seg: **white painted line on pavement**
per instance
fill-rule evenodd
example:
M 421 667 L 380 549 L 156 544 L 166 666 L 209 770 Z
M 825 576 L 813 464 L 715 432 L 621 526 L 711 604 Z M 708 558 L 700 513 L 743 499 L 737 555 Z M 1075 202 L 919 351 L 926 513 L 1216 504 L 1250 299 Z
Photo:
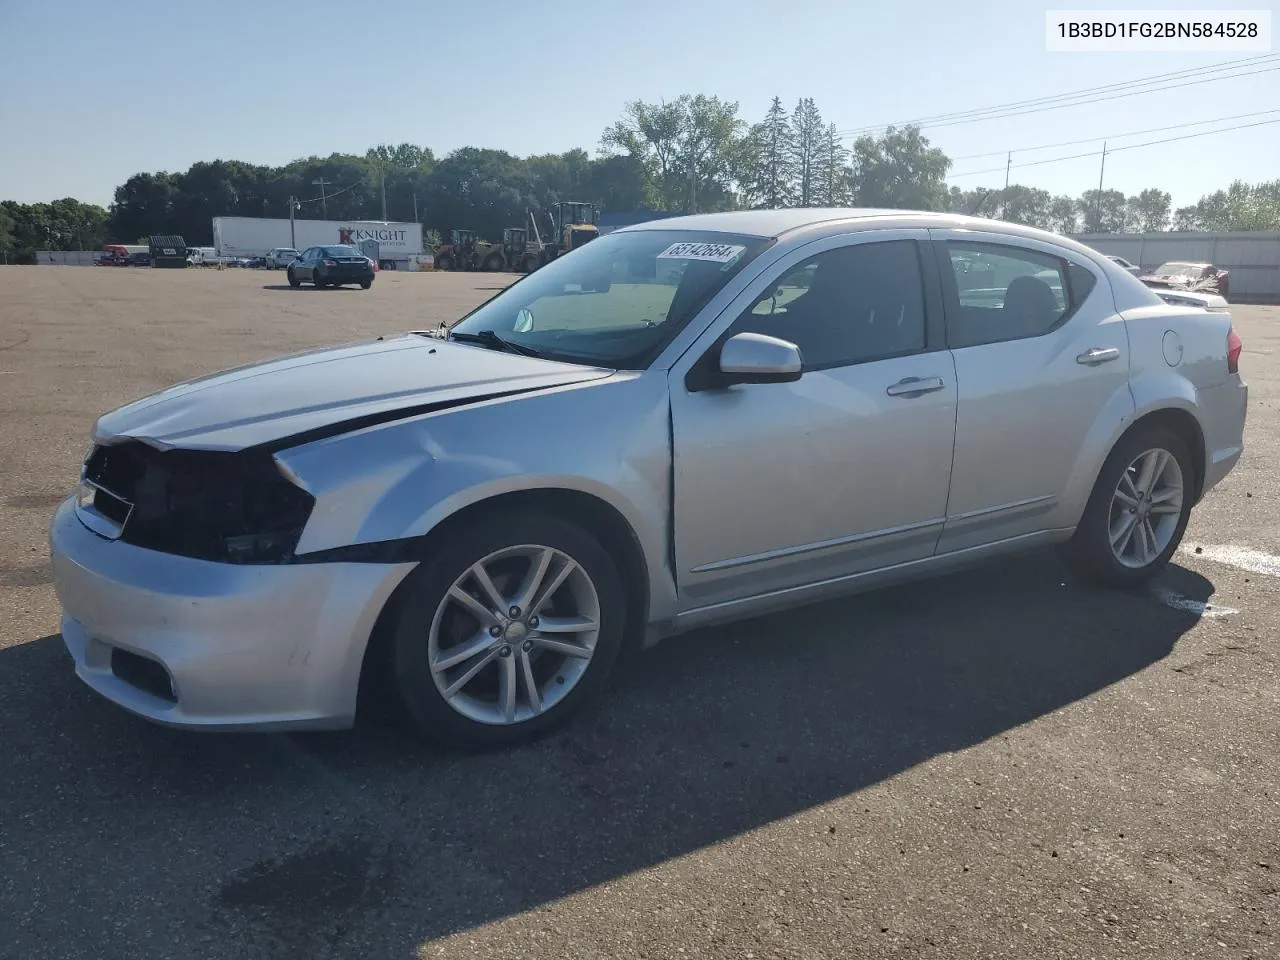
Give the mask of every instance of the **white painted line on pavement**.
M 1280 577 L 1280 557 L 1251 548 L 1229 545 L 1199 544 L 1185 544 L 1179 549 L 1184 553 L 1232 566 L 1247 571 L 1272 576 Z
M 1162 604 L 1178 611 L 1190 613 L 1198 617 L 1224 617 L 1239 613 L 1237 609 L 1206 602 L 1199 601 L 1186 597 L 1167 587 L 1156 586 L 1151 588 L 1151 596 Z

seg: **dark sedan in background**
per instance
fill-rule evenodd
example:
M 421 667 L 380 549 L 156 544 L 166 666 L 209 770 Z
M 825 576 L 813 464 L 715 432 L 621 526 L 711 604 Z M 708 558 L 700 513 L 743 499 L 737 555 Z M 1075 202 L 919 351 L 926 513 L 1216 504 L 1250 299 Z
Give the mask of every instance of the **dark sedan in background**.
M 355 247 L 343 245 L 310 247 L 287 266 L 287 276 L 290 286 L 297 287 L 305 280 L 314 284 L 317 288 L 358 283 L 363 289 L 370 289 L 374 279 L 374 264 Z

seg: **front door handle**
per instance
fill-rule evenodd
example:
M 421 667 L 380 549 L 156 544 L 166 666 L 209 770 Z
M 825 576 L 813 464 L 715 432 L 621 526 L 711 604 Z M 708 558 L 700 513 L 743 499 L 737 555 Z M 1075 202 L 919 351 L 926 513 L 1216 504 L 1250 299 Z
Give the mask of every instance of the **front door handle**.
M 945 385 L 941 377 L 909 377 L 887 387 L 886 392 L 891 397 L 913 397 L 943 389 Z
M 1093 365 L 1117 359 L 1120 355 L 1119 349 L 1115 347 L 1109 347 L 1105 348 L 1093 348 L 1077 356 L 1077 363 L 1088 365 Z

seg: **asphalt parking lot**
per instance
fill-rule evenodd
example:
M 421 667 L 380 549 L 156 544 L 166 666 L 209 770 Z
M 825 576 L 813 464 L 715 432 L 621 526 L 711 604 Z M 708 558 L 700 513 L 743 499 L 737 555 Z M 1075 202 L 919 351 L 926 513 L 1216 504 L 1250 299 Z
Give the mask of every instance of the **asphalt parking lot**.
M 379 724 L 329 735 L 196 735 L 154 727 L 107 704 L 78 682 L 61 644 L 45 534 L 50 515 L 73 481 L 97 414 L 178 380 L 301 348 L 437 325 L 489 296 L 511 276 L 381 274 L 372 290 L 289 290 L 278 272 L 11 267 L 0 269 L 0 950 L 3 958 L 724 957 L 1268 958 L 1280 954 L 1280 464 L 1280 307 L 1236 307 L 1251 395 L 1246 458 L 1194 513 L 1184 549 L 1151 593 L 1121 594 L 1077 587 L 1049 553 L 671 641 L 646 654 L 603 704 L 551 739 L 517 751 L 474 757 L 446 756 Z

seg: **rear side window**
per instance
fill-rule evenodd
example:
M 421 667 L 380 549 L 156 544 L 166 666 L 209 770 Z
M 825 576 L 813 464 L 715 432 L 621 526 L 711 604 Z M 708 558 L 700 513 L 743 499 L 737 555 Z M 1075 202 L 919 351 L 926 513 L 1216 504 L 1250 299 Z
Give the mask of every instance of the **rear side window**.
M 955 348 L 1041 336 L 1060 325 L 1088 295 L 1096 282 L 1092 273 L 1082 266 L 1040 251 L 1015 246 L 958 241 L 946 241 L 948 260 L 955 279 L 959 307 L 958 316 L 948 316 L 948 344 Z

